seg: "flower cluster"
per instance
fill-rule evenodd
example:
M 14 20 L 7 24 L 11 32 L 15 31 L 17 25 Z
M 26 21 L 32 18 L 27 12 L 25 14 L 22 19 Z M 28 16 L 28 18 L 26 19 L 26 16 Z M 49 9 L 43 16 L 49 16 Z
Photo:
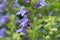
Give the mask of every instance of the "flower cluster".
M 17 14 L 16 14 L 17 17 L 16 18 L 17 18 L 17 23 L 19 24 L 19 26 L 22 27 L 15 32 L 22 32 L 25 33 L 27 35 L 28 34 L 26 30 L 26 28 L 29 28 L 31 26 L 28 24 L 30 22 L 28 18 L 27 15 L 30 15 L 30 12 L 28 10 L 25 9 L 25 7 L 23 6 L 21 7 L 21 9 L 19 10 L 19 12 L 17 12 Z M 18 18 L 22 16 L 22 18 Z M 18 17 L 18 16 L 20 16 Z
M 5 23 L 9 23 L 9 13 L 5 13 L 5 9 L 7 8 L 8 1 L 6 0 L 1 0 L 0 3 L 0 38 L 5 38 L 6 36 L 6 28 L 2 25 Z

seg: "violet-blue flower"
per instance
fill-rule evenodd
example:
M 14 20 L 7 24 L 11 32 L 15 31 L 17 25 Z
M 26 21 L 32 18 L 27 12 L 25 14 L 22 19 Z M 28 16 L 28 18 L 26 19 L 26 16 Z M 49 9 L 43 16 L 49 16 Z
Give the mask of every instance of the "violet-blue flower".
M 21 10 L 15 15 L 20 15 L 20 13 L 23 17 L 26 12 L 26 10 L 24 6 L 22 8 L 21 6 Z
M 10 17 L 8 12 L 4 17 L 5 23 L 9 23 L 9 19 Z
M 47 5 L 45 1 L 43 0 L 38 0 L 37 4 L 33 7 L 36 8 L 40 8 L 38 7 L 43 6 Z
M 23 28 L 21 28 L 15 31 L 18 32 L 16 33 L 22 32 L 26 35 L 28 35 L 28 33 L 25 28 L 21 27 Z
M 20 6 L 17 1 L 18 0 L 16 0 L 12 8 L 20 7 Z
M 4 26 L 1 30 L 0 28 L 0 38 L 6 38 L 6 32 L 7 30 Z
M 23 17 L 25 14 L 28 15 L 31 13 L 27 10 L 26 10 L 24 6 L 22 6 L 20 11 L 16 13 L 18 14 L 15 15 L 20 15 L 20 13 Z
M 3 24 L 3 23 L 7 23 L 9 18 L 9 14 L 7 14 L 4 16 L 0 15 L 0 26 L 4 25 Z
M 20 22 L 20 25 L 19 26 L 25 27 L 29 25 L 27 24 L 29 20 L 27 17 L 22 18 L 19 22 Z
M 16 19 L 18 24 L 20 25 L 18 26 L 29 28 L 31 26 L 28 24 L 30 21 L 25 14 L 24 18 L 20 19 L 17 17 L 17 19 Z
M 8 2 L 7 0 L 2 0 L 4 1 L 0 4 L 0 8 L 5 9 L 6 9 Z

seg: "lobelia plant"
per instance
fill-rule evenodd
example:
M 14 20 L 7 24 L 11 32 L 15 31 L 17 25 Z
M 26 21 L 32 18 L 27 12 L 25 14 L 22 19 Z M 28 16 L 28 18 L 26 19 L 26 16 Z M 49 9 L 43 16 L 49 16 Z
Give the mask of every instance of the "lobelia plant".
M 60 4 L 59 0 L 0 0 L 0 40 L 60 40 L 60 18 L 59 20 L 60 14 L 59 15 L 60 12 Z

